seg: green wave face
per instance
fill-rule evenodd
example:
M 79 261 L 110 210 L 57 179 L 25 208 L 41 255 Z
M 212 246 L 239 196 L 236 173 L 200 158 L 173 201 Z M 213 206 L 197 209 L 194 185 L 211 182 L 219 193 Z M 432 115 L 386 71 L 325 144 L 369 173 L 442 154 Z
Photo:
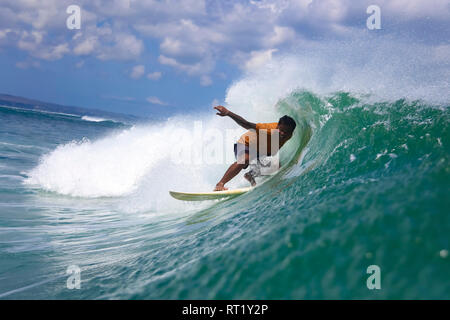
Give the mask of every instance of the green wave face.
M 281 158 L 289 161 L 278 174 L 253 192 L 213 208 L 217 215 L 223 215 L 229 220 L 220 226 L 234 225 L 238 236 L 233 245 L 204 259 L 202 264 L 210 266 L 215 272 L 199 267 L 184 275 L 181 279 L 197 279 L 214 274 L 218 277 L 222 274 L 232 279 L 222 286 L 211 277 L 206 283 L 213 289 L 210 297 L 219 298 L 316 299 L 441 299 L 450 297 L 448 273 L 450 265 L 448 257 L 450 218 L 448 214 L 450 170 L 449 129 L 450 115 L 448 106 L 435 106 L 416 101 L 372 102 L 370 97 L 356 97 L 349 93 L 341 92 L 322 98 L 308 91 L 298 91 L 279 101 L 277 106 L 280 113 L 294 116 L 298 125 L 294 138 L 286 146 Z M 381 273 L 381 290 L 369 290 L 366 284 L 369 276 L 366 269 L 372 265 L 380 266 Z M 207 292 L 199 288 L 191 288 L 197 299 Z M 172 297 L 180 297 L 181 292 L 175 289 L 165 292 Z M 204 237 L 213 242 L 218 232 Z
M 191 217 L 187 225 L 199 225 L 213 221 L 213 226 L 191 245 L 214 249 L 181 274 L 156 281 L 134 297 L 142 297 L 245 299 L 448 299 L 450 284 L 448 277 L 450 262 L 448 258 L 450 218 L 448 214 L 450 203 L 448 196 L 450 176 L 449 148 L 448 144 L 450 115 L 448 106 L 428 105 L 419 101 L 372 102 L 370 97 L 358 97 L 344 91 L 323 98 L 307 91 L 297 91 L 277 103 L 279 114 L 287 114 L 295 118 L 298 125 L 294 137 L 282 148 L 281 161 L 286 163 L 278 173 L 252 192 L 234 199 L 222 202 Z M 367 282 L 369 277 L 368 268 L 373 265 L 379 266 L 381 289 L 368 289 Z

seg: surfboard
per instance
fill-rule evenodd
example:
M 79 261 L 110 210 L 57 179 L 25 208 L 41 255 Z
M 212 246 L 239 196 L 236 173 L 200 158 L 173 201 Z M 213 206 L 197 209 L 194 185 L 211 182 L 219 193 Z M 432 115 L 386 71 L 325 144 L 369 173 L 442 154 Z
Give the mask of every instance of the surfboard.
M 188 192 L 183 192 L 169 191 L 170 195 L 174 198 L 179 200 L 190 201 L 197 201 L 212 200 L 226 198 L 234 197 L 245 193 L 252 189 L 252 187 L 245 187 L 247 188 L 242 188 L 230 190 L 221 191 L 203 192 L 196 193 Z

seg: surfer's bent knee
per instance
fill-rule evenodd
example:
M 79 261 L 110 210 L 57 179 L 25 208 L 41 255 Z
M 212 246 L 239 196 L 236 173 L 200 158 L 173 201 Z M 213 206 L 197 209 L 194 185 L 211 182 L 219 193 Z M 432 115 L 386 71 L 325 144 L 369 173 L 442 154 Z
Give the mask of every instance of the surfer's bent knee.
M 243 169 L 248 169 L 246 168 L 250 165 L 249 164 L 248 162 L 243 163 L 235 162 L 235 164 L 236 164 L 242 168 Z

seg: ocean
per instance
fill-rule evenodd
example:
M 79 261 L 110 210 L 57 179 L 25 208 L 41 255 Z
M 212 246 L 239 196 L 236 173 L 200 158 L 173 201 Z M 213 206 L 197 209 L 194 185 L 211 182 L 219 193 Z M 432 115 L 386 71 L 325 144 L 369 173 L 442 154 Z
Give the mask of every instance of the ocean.
M 231 162 L 206 163 L 203 158 L 210 148 L 190 153 L 186 161 L 174 161 L 174 155 L 208 143 L 192 131 L 200 126 L 203 132 L 236 128 L 232 121 L 215 116 L 213 111 L 196 116 L 176 116 L 163 121 L 135 124 L 103 119 L 0 107 L 0 298 L 5 299 L 450 299 L 449 183 L 450 179 L 450 115 L 448 103 L 432 103 L 406 97 L 393 99 L 342 91 L 325 94 L 303 89 L 292 89 L 262 111 L 256 119 L 276 121 L 283 113 L 292 116 L 298 122 L 295 135 L 280 152 L 282 168 L 246 194 L 228 200 L 193 203 L 178 201 L 169 197 L 168 190 L 210 191 Z M 369 266 L 378 266 L 380 288 L 368 288 Z M 228 184 L 230 188 L 247 186 L 241 175 Z M 253 120 L 249 110 L 229 108 Z M 225 139 L 224 150 L 232 152 L 233 144 Z M 235 88 L 230 88 L 228 102 L 232 102 Z M 79 281 L 73 288 L 74 274 Z

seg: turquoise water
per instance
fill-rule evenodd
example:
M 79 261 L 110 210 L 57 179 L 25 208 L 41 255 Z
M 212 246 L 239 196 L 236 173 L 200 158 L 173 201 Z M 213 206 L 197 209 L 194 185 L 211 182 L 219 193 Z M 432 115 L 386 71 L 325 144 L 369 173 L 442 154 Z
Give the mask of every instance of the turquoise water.
M 296 136 L 282 149 L 281 160 L 284 165 L 278 173 L 247 194 L 225 201 L 194 204 L 179 202 L 169 197 L 166 191 L 192 184 L 193 189 L 211 188 L 226 168 L 228 164 L 188 166 L 170 163 L 166 147 L 157 140 L 159 133 L 169 132 L 180 126 L 177 119 L 170 119 L 165 123 L 136 126 L 108 121 L 87 121 L 77 117 L 0 108 L 0 297 L 7 299 L 321 299 L 450 299 L 449 183 L 450 179 L 450 106 L 407 100 L 386 101 L 344 92 L 325 96 L 306 91 L 297 90 L 281 99 L 274 107 L 274 115 L 289 114 L 297 120 Z M 366 285 L 369 265 L 379 265 L 381 273 L 381 290 L 369 290 Z M 73 265 L 80 267 L 81 289 L 67 289 L 67 268 Z

